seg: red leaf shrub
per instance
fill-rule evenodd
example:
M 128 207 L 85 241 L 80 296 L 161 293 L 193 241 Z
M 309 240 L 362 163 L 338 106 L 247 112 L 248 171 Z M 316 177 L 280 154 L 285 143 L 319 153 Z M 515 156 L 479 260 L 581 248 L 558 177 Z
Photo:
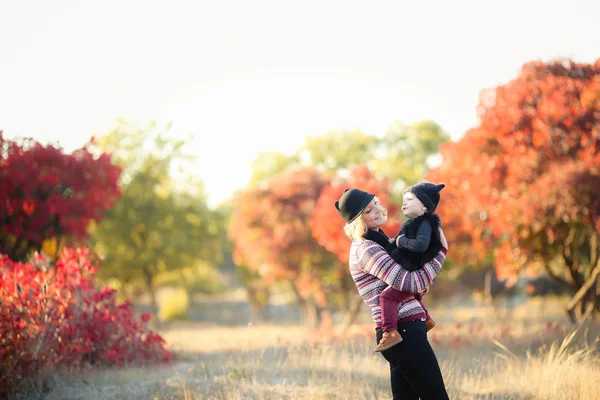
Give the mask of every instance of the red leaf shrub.
M 135 319 L 131 302 L 117 304 L 115 298 L 116 291 L 107 287 L 100 291 L 94 287 L 96 269 L 88 259 L 89 252 L 87 248 L 75 249 L 65 249 L 55 266 L 51 266 L 47 258 L 36 254 L 31 263 L 12 262 L 6 255 L 0 255 L 0 393 L 6 393 L 17 388 L 18 381 L 26 377 L 33 378 L 51 369 L 72 370 L 91 365 L 100 366 L 119 366 L 169 362 L 174 358 L 174 354 L 165 349 L 165 342 L 159 335 L 149 330 L 147 324 L 150 318 L 146 313 Z

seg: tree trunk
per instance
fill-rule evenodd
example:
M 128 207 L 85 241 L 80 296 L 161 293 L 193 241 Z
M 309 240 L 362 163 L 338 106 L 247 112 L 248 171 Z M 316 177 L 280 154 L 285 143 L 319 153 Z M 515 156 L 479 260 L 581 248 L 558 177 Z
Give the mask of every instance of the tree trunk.
M 322 319 L 322 312 L 325 310 L 321 307 L 317 306 L 316 301 L 312 298 L 307 299 L 303 298 L 301 294 L 294 281 L 290 280 L 289 282 L 291 286 L 293 292 L 296 298 L 296 302 L 298 306 L 302 311 L 303 316 L 302 317 L 304 323 L 313 327 L 317 327 L 321 323 Z
M 60 252 L 60 248 L 62 240 L 62 235 L 58 235 L 56 238 L 55 254 L 53 255 L 53 259 L 54 261 L 58 260 L 58 259 Z
M 4 254 L 8 253 L 7 252 L 7 248 L 8 244 L 7 245 L 8 239 L 8 234 L 2 231 L 1 230 L 4 224 L 0 224 L 0 252 Z
M 348 330 L 351 325 L 355 322 L 360 312 L 361 307 L 364 303 L 362 296 L 357 295 L 352 303 L 351 307 L 344 318 L 343 329 L 344 332 Z
M 294 281 L 290 280 L 289 282 L 292 290 L 295 296 L 297 305 L 300 307 L 303 307 L 306 302 L 307 301 L 303 298 Z
M 590 250 L 590 265 L 595 265 L 598 261 L 598 235 L 594 233 L 590 236 L 589 242 Z M 593 272 L 591 268 L 590 267 L 589 274 L 585 278 L 589 278 Z
M 317 328 L 321 324 L 322 320 L 323 308 L 318 306 L 313 299 L 308 299 L 310 300 L 305 301 L 303 307 L 303 319 L 305 324 L 313 328 Z
M 493 273 L 494 273 L 492 269 L 490 269 L 485 273 L 484 284 L 484 301 L 485 305 L 489 307 L 492 306 L 493 302 L 492 293 L 492 288 L 491 288 Z
M 23 236 L 19 236 L 21 237 L 18 237 L 11 249 L 9 250 L 8 254 L 9 258 L 13 260 L 14 261 L 22 261 L 24 260 L 20 258 L 19 249 L 24 239 Z
M 353 307 L 353 303 L 350 298 L 352 296 L 349 294 L 356 294 L 355 284 L 345 275 L 340 278 L 339 285 L 339 293 L 341 294 L 342 298 L 340 309 L 345 313 L 351 312 Z M 350 286 L 350 282 L 353 284 Z
M 597 286 L 600 274 L 600 261 L 598 261 L 594 267 L 590 276 L 577 291 L 567 306 L 567 313 L 573 324 L 577 323 L 577 316 L 575 312 L 576 306 L 581 303 L 581 309 L 582 315 L 589 317 L 595 308 L 596 307 L 592 307 L 592 311 L 588 311 L 588 303 L 591 302 L 595 303 L 597 299 L 590 298 L 589 291 Z
M 251 310 L 251 320 L 257 322 L 264 322 L 268 320 L 268 317 L 266 307 L 255 302 L 250 302 Z
M 252 319 L 257 321 L 262 322 L 267 320 L 267 313 L 266 307 L 268 307 L 269 300 L 270 296 L 270 292 L 268 288 L 264 287 L 258 283 L 253 283 L 251 282 L 245 286 L 248 297 L 248 301 L 250 305 L 252 312 Z
M 571 282 L 563 278 L 553 271 L 548 263 L 544 263 L 544 267 L 549 276 L 554 280 L 560 284 L 573 288 L 577 290 L 573 282 Z
M 600 278 L 597 279 L 596 289 L 595 308 L 597 313 L 600 314 Z
M 567 238 L 564 240 L 562 250 L 563 259 L 570 277 L 574 283 L 574 287 L 577 291 L 585 282 L 585 277 L 579 271 L 580 264 L 579 259 L 579 249 L 581 244 L 581 240 L 576 240 L 576 229 L 571 229 Z
M 147 289 L 150 296 L 151 304 L 151 310 L 152 314 L 155 318 L 156 323 L 159 324 L 158 315 L 158 304 L 154 284 L 153 280 L 153 276 L 149 269 L 143 268 L 143 272 Z

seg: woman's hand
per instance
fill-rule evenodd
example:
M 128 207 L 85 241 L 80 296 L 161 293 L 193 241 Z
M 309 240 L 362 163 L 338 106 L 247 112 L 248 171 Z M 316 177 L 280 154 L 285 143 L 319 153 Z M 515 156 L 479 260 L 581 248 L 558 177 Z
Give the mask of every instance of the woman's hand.
M 424 290 L 416 294 L 415 293 L 415 297 L 419 300 L 422 300 L 424 295 L 428 293 L 429 289 L 429 286 L 426 286 Z
M 399 242 L 402 237 L 404 237 L 404 234 L 399 235 L 396 239 L 396 245 L 399 249 L 401 247 L 400 242 Z
M 439 228 L 439 232 L 440 238 L 441 243 L 444 248 L 448 249 L 448 243 L 443 231 L 442 228 Z

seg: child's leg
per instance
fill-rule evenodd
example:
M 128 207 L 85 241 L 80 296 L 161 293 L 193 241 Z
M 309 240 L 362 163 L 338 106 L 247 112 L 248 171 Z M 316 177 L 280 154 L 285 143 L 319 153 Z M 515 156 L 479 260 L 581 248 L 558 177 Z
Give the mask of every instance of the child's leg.
M 398 314 L 398 303 L 399 303 L 407 299 L 411 295 L 399 291 L 389 286 L 388 288 L 384 289 L 380 296 L 380 305 L 382 313 L 382 330 L 385 332 L 391 332 L 397 330 Z
M 388 349 L 403 341 L 403 339 L 397 330 L 397 325 L 398 303 L 410 297 L 410 294 L 404 293 L 390 287 L 388 287 L 380 294 L 380 305 L 382 312 L 382 326 L 383 334 L 381 340 L 374 350 L 376 352 L 380 352 Z

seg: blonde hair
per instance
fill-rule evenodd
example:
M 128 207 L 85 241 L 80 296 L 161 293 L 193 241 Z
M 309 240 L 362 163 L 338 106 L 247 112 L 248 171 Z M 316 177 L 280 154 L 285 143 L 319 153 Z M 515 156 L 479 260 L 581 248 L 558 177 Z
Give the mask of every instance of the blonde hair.
M 364 235 L 368 230 L 368 228 L 364 221 L 362 216 L 363 212 L 362 212 L 352 221 L 344 226 L 344 234 L 352 240 L 360 241 L 364 240 Z M 387 209 L 381 205 L 383 215 L 387 218 Z M 370 204 L 375 201 L 379 202 L 379 198 L 375 197 Z
M 353 221 L 348 224 L 344 225 L 344 234 L 352 240 L 356 240 L 358 241 L 363 240 L 363 236 L 367 231 L 368 229 L 362 218 L 362 213 L 353 220 Z

